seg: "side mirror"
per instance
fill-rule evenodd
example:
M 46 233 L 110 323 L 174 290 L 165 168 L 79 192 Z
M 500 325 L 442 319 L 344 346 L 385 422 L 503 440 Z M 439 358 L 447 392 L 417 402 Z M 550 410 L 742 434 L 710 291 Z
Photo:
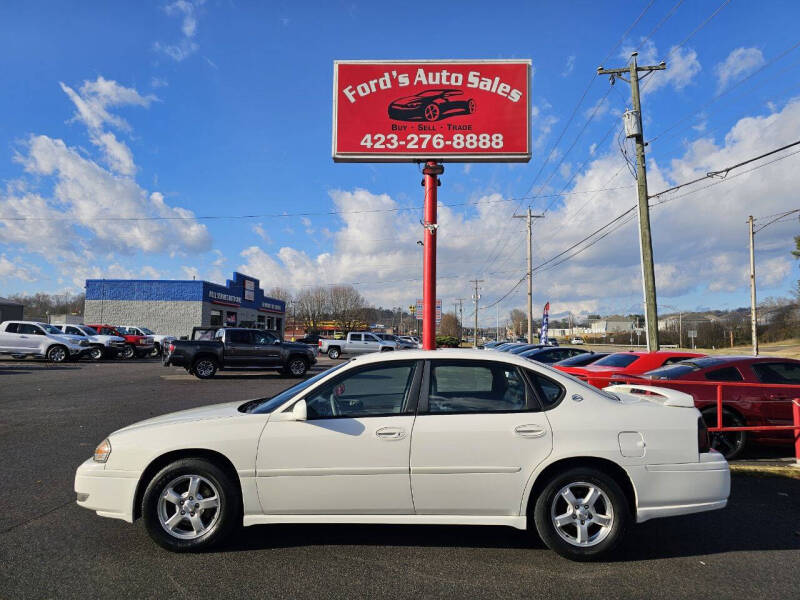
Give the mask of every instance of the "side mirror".
M 305 400 L 299 400 L 293 407 L 292 413 L 294 420 L 299 421 L 303 421 L 307 420 L 307 405 Z

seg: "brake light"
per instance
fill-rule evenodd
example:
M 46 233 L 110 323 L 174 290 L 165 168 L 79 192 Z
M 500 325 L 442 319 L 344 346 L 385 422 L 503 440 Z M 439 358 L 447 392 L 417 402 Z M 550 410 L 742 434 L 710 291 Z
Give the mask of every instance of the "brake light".
M 173 343 L 170 343 L 168 347 L 168 351 L 171 353 L 173 353 L 175 349 L 175 347 Z
M 322 348 L 322 341 L 320 338 L 318 341 L 318 347 Z
M 703 418 L 699 416 L 698 421 L 698 453 L 708 453 L 710 450 L 710 442 L 707 428 Z

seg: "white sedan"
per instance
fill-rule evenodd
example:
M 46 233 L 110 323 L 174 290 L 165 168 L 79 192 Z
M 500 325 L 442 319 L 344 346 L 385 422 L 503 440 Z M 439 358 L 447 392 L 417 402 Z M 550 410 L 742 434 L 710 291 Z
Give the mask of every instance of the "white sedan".
M 238 526 L 275 523 L 350 523 L 502 525 L 535 530 L 549 547 L 568 558 L 585 561 L 610 552 L 631 522 L 724 508 L 729 494 L 729 467 L 722 455 L 709 449 L 705 426 L 690 396 L 677 391 L 641 386 L 616 386 L 601 391 L 562 373 L 515 355 L 457 350 L 410 351 L 361 356 L 300 383 L 270 399 L 216 405 L 179 412 L 143 421 L 112 433 L 76 471 L 77 503 L 103 516 L 132 521 L 141 516 L 153 540 L 170 551 L 203 549 L 221 541 Z

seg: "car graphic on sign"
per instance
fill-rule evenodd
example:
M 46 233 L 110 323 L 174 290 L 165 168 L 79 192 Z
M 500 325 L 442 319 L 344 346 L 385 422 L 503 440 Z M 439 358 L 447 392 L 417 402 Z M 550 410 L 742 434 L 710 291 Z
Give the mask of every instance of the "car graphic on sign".
M 433 89 L 423 91 L 411 96 L 402 97 L 391 102 L 388 108 L 389 117 L 396 120 L 407 121 L 423 120 L 428 121 L 435 121 L 452 116 L 473 114 L 476 109 L 476 104 L 473 98 L 464 98 L 464 92 L 457 89 Z

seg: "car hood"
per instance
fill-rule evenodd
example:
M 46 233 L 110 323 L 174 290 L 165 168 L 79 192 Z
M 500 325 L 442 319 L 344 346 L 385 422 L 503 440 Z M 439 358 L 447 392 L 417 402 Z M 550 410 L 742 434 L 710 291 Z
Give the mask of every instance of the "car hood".
M 86 339 L 83 337 L 70 334 L 49 334 L 52 338 L 56 339 L 65 343 L 69 343 L 74 345 L 78 345 L 81 340 Z
M 239 412 L 238 407 L 242 405 L 243 401 L 238 401 L 219 404 L 211 405 L 170 413 L 138 422 L 118 430 L 115 433 L 123 432 L 145 428 L 155 427 L 167 424 L 172 424 L 181 422 L 202 421 L 213 419 L 228 418 L 246 414 Z
M 89 340 L 101 343 L 110 342 L 125 342 L 124 338 L 118 336 L 106 335 L 93 335 L 91 336 L 87 336 Z

